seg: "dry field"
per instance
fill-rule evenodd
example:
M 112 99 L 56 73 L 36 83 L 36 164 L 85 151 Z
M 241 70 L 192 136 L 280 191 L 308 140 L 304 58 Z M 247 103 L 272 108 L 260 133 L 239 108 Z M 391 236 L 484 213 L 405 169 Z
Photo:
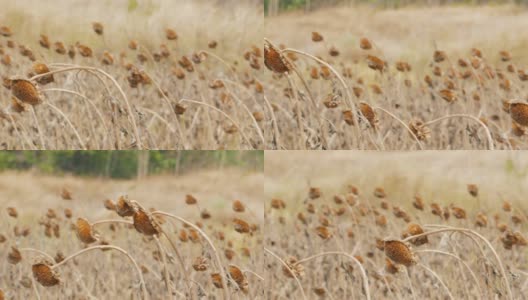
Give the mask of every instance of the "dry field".
M 4 129 L 0 134 L 2 149 L 263 149 L 267 137 L 264 128 L 269 115 L 267 106 L 263 104 L 263 89 L 259 79 L 262 52 L 261 47 L 263 26 L 262 7 L 256 0 L 246 1 L 223 0 L 213 1 L 158 0 L 152 1 L 120 0 L 116 1 L 56 0 L 43 2 L 35 0 L 13 1 L 2 0 L 0 16 L 0 75 L 4 81 L 0 93 L 0 121 Z
M 396 10 L 380 10 L 359 6 L 327 9 L 307 14 L 291 13 L 265 19 L 265 28 L 268 68 L 264 81 L 266 97 L 274 108 L 273 147 L 279 149 L 366 149 L 389 150 L 446 149 L 527 149 L 526 130 L 528 123 L 528 109 L 526 91 L 528 76 L 526 47 L 528 11 L 521 7 L 507 6 L 407 8 Z
M 526 202 L 528 161 L 523 153 L 457 152 L 433 152 L 407 153 L 345 152 L 333 151 L 324 153 L 283 151 L 266 154 L 265 173 L 265 215 L 266 299 L 528 299 L 528 266 L 527 237 L 528 207 Z
M 44 176 L 40 174 L 7 172 L 0 174 L 0 203 L 2 217 L 0 223 L 0 299 L 249 299 L 262 299 L 263 289 L 262 234 L 263 214 L 262 173 L 249 173 L 232 169 L 200 171 L 180 176 L 155 176 L 136 181 L 127 181 Z

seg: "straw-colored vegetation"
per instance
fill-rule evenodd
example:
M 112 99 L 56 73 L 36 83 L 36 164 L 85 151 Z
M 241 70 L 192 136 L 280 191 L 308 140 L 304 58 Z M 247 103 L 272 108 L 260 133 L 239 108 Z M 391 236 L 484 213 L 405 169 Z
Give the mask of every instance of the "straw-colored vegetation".
M 528 160 L 520 154 L 472 152 L 382 153 L 368 153 L 330 152 L 320 153 L 295 151 L 267 153 L 265 189 L 266 198 L 265 242 L 267 299 L 525 299 L 528 294 L 528 276 L 527 237 L 528 208 L 525 201 Z
M 266 74 L 266 96 L 273 108 L 272 147 L 279 149 L 407 149 L 525 149 L 528 111 L 525 92 L 528 80 L 526 42 L 519 35 L 528 24 L 528 11 L 522 6 L 493 6 L 427 7 L 380 10 L 364 6 L 322 9 L 308 14 L 290 13 L 265 19 L 266 47 L 276 49 L 268 52 L 268 62 L 275 61 Z M 288 67 L 278 68 L 277 61 Z
M 260 45 L 262 26 L 262 8 L 257 1 L 134 1 L 107 1 L 87 2 L 59 0 L 48 2 L 31 0 L 4 2 L 0 14 L 0 74 L 4 83 L 0 94 L 0 121 L 4 129 L 0 134 L 4 149 L 263 149 L 266 138 L 263 126 L 268 118 L 268 108 L 262 100 L 263 88 L 259 80 L 261 53 Z
M 157 176 L 135 181 L 121 181 L 67 177 L 59 178 L 36 174 L 7 172 L 0 175 L 2 217 L 0 223 L 0 296 L 8 299 L 261 299 L 263 274 L 262 253 L 262 174 L 230 169 L 199 171 L 183 176 Z

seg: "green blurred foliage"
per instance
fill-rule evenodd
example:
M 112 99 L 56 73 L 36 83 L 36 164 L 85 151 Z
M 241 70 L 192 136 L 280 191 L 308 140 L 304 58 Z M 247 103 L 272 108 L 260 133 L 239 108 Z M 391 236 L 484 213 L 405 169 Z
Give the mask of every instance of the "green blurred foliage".
M 393 8 L 402 7 L 408 5 L 424 5 L 426 6 L 441 5 L 464 4 L 469 5 L 492 4 L 517 4 L 528 5 L 528 0 L 424 0 L 349 0 L 279 0 L 279 11 L 283 11 L 299 9 L 308 9 L 306 8 L 314 9 L 318 7 L 345 4 L 372 4 L 380 7 Z M 264 0 L 264 6 L 266 14 L 270 13 L 268 10 L 269 4 L 273 0 Z
M 131 12 L 135 10 L 137 8 L 138 4 L 137 0 L 129 0 L 128 3 L 128 11 Z
M 141 157 L 141 151 L 0 151 L 0 171 L 9 170 L 22 170 L 35 169 L 43 173 L 56 174 L 71 174 L 83 176 L 93 176 L 115 178 L 133 178 L 138 175 L 139 161 Z M 147 157 L 148 161 L 148 174 L 160 174 L 167 173 L 178 174 L 200 169 L 231 167 L 236 167 L 251 171 L 263 172 L 264 151 L 148 151 Z

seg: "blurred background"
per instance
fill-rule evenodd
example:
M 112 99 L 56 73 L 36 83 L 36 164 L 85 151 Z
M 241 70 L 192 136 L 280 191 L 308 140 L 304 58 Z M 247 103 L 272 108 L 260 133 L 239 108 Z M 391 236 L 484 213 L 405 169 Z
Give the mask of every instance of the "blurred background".
M 479 48 L 489 64 L 501 64 L 499 51 L 506 50 L 512 54 L 512 60 L 520 70 L 528 65 L 528 30 L 528 0 L 338 0 L 264 0 L 265 10 L 265 36 L 273 42 L 323 57 L 327 56 L 329 47 L 335 47 L 340 53 L 339 58 L 349 62 L 361 60 L 366 53 L 359 48 L 359 40 L 365 36 L 374 44 L 373 54 L 384 58 L 390 62 L 401 60 L 409 62 L 414 70 L 422 71 L 426 69 L 435 50 L 444 50 L 449 57 L 469 57 L 471 48 Z M 313 43 L 310 36 L 313 31 L 319 32 L 325 39 L 322 43 Z
M 214 38 L 218 43 L 219 51 L 238 50 L 245 48 L 250 44 L 261 40 L 263 7 L 260 0 L 136 0 L 100 0 L 96 1 L 84 0 L 22 0 L 16 1 L 0 0 L 0 26 L 8 26 L 12 28 L 17 42 L 24 42 L 38 50 L 39 34 L 47 34 L 52 42 L 58 40 L 68 44 L 73 44 L 78 41 L 95 48 L 125 48 L 130 39 L 135 39 L 140 43 L 148 47 L 159 47 L 160 43 L 166 42 L 164 32 L 165 27 L 173 28 L 179 36 L 177 43 L 179 47 L 195 49 L 207 48 L 207 43 Z M 106 38 L 104 41 L 93 33 L 90 23 L 98 21 L 104 25 Z
M 265 11 L 267 15 L 276 15 L 281 12 L 295 10 L 311 11 L 320 8 L 338 5 L 351 5 L 366 4 L 377 7 L 384 8 L 395 8 L 409 6 L 419 6 L 458 5 L 462 4 L 471 5 L 496 4 L 521 4 L 526 5 L 528 4 L 528 0 L 264 0 Z
M 120 178 L 124 179 L 139 178 L 156 174 L 168 174 L 179 175 L 198 170 L 211 169 L 237 168 L 253 172 L 261 172 L 263 167 L 264 151 L 195 151 L 188 151 L 6 151 L 0 152 L 0 171 L 11 170 L 30 170 L 53 175 L 62 175 L 66 174 L 107 178 Z
M 436 202 L 445 205 L 452 203 L 459 205 L 470 211 L 487 211 L 500 209 L 504 199 L 527 212 L 528 204 L 525 199 L 528 192 L 528 152 L 480 151 L 440 151 L 406 152 L 332 151 L 319 152 L 315 151 L 274 151 L 266 153 L 265 168 L 265 191 L 267 199 L 280 198 L 290 203 L 293 207 L 302 205 L 308 194 L 309 187 L 319 187 L 326 198 L 330 200 L 333 195 L 346 193 L 348 185 L 355 185 L 359 190 L 360 194 L 367 198 L 372 197 L 375 188 L 380 187 L 384 189 L 391 202 L 406 208 L 412 208 L 411 202 L 416 194 L 421 195 L 426 203 Z M 478 201 L 468 193 L 467 184 L 475 184 L 479 188 Z
M 263 218 L 263 174 L 264 152 L 260 151 L 1 151 L 0 159 L 0 208 L 15 207 L 29 216 L 45 212 L 49 208 L 70 207 L 77 213 L 97 217 L 113 216 L 103 207 L 103 200 L 108 199 L 115 200 L 124 194 L 148 207 L 153 207 L 199 219 L 200 213 L 196 206 L 185 205 L 186 195 L 191 195 L 198 200 L 199 208 L 208 210 L 218 221 L 232 213 L 231 205 L 234 200 L 241 200 L 254 215 Z M 72 200 L 65 200 L 62 195 L 65 190 L 71 194 Z

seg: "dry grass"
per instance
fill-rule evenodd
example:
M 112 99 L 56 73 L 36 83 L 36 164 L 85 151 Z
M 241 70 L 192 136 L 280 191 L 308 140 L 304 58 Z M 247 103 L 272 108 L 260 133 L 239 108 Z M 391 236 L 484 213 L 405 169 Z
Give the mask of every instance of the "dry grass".
M 267 299 L 303 299 L 303 293 L 307 299 L 434 299 L 522 299 L 528 291 L 528 262 L 526 254 L 526 229 L 528 210 L 524 198 L 528 186 L 526 182 L 528 161 L 521 153 L 460 152 L 388 153 L 331 151 L 326 153 L 281 151 L 266 154 L 265 194 L 268 199 L 266 205 L 265 235 Z
M 54 0 L 53 4 L 31 1 L 3 3 L 0 15 L 5 34 L 0 37 L 0 71 L 5 87 L 0 93 L 1 107 L 0 120 L 6 129 L 1 133 L 4 149 L 264 149 L 265 134 L 263 124 L 268 119 L 268 109 L 262 102 L 262 87 L 259 81 L 261 51 L 258 46 L 262 37 L 262 7 L 255 1 L 242 2 L 234 1 L 161 1 L 143 2 L 133 10 L 128 10 L 126 1 L 107 1 L 88 5 L 79 1 Z M 32 79 L 42 94 L 41 104 L 30 107 L 12 92 L 10 79 Z
M 0 264 L 0 288 L 8 299 L 90 298 L 94 298 L 166 299 L 261 299 L 262 291 L 261 279 L 263 267 L 261 257 L 263 210 L 262 173 L 248 173 L 233 169 L 200 171 L 181 176 L 157 176 L 135 181 L 121 181 L 67 177 L 60 178 L 28 173 L 0 173 L 0 184 L 3 191 L 0 201 L 4 218 L 0 223 L 0 256 L 5 263 Z M 240 232 L 232 220 L 247 222 L 248 230 Z M 215 273 L 224 284 L 223 289 L 217 288 L 212 277 Z M 190 194 L 197 201 L 193 204 L 185 204 Z M 232 207 L 235 200 L 239 200 L 236 213 Z
M 408 149 L 526 149 L 524 124 L 509 111 L 508 103 L 525 102 L 526 68 L 528 57 L 525 52 L 526 42 L 519 34 L 527 24 L 527 11 L 514 6 L 415 8 L 395 10 L 377 10 L 361 7 L 326 9 L 305 15 L 287 14 L 265 20 L 265 35 L 273 43 L 283 49 L 281 53 L 294 63 L 295 69 L 286 76 L 268 72 L 266 95 L 275 109 L 276 125 L 274 147 L 280 149 Z M 375 124 L 360 111 L 360 106 L 366 104 L 373 108 Z M 369 39 L 372 48 L 360 47 L 362 38 Z M 481 57 L 473 49 L 479 49 Z

